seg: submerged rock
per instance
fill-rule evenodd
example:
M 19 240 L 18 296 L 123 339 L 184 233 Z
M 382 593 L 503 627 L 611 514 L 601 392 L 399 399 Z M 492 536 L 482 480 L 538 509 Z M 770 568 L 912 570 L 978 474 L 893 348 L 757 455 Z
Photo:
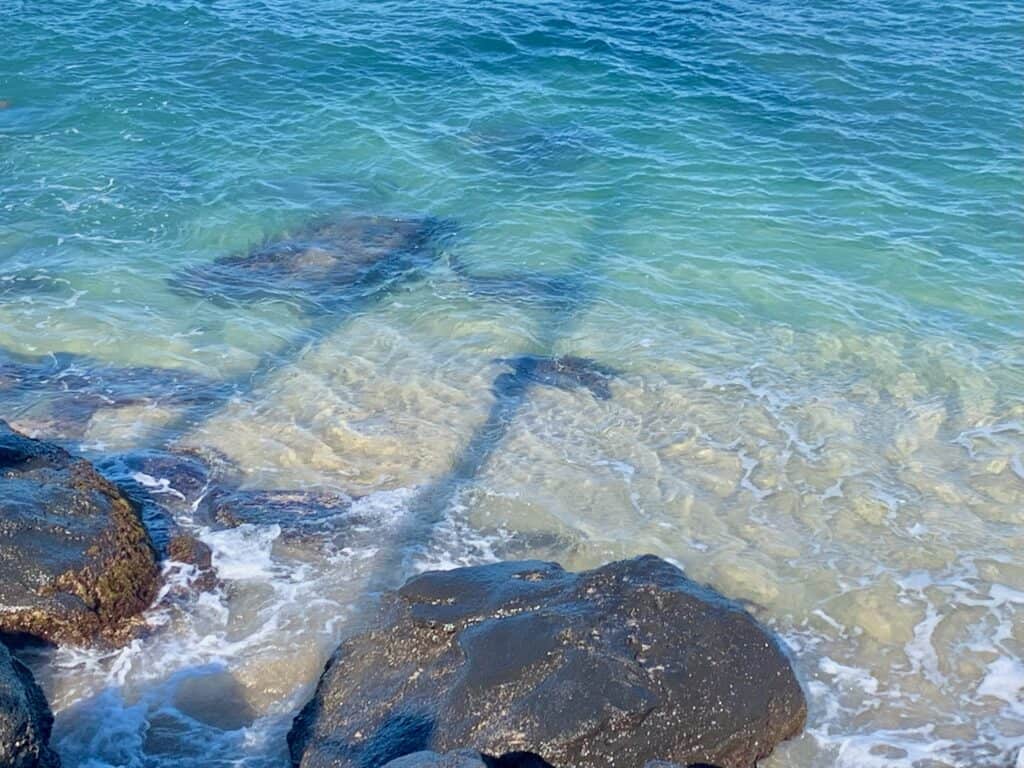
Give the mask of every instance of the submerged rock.
M 370 216 L 351 216 L 310 226 L 294 234 L 266 242 L 246 254 L 222 257 L 209 264 L 192 268 L 172 279 L 172 286 L 182 292 L 227 302 L 249 302 L 259 300 L 280 300 L 310 309 L 330 310 L 337 302 L 353 299 L 358 291 L 384 285 L 410 271 L 428 265 L 437 254 L 437 238 L 450 227 L 444 222 L 432 218 L 404 219 Z
M 287 532 L 313 533 L 317 531 L 329 532 L 339 517 L 344 517 L 348 523 L 359 522 L 348 518 L 353 499 L 347 495 L 323 491 L 273 490 L 268 491 L 219 488 L 212 491 L 202 502 L 203 516 L 219 527 L 235 527 L 243 524 L 278 525 Z
M 75 457 L 56 445 L 25 437 L 0 420 L 0 631 L 24 633 L 53 642 L 85 643 L 123 640 L 155 597 L 158 584 L 158 570 L 154 549 L 136 508 L 114 485 L 100 475 L 88 461 Z
M 552 768 L 549 763 L 533 754 L 525 752 L 516 752 L 497 757 L 485 755 L 467 750 L 461 750 L 444 754 L 428 751 L 417 752 L 388 762 L 384 768 Z
M 512 368 L 512 373 L 506 374 L 507 380 L 500 377 L 495 388 L 499 394 L 504 394 L 503 389 L 512 391 L 533 384 L 553 387 L 565 390 L 581 388 L 589 390 L 594 397 L 601 400 L 607 400 L 611 398 L 610 380 L 617 375 L 616 371 L 586 358 L 571 356 L 548 357 L 525 355 L 519 357 L 499 360 Z
M 222 529 L 246 524 L 277 525 L 290 532 L 329 529 L 339 516 L 348 516 L 354 498 L 345 494 L 321 490 L 264 490 L 240 488 L 241 473 L 230 460 L 214 452 L 148 450 L 108 457 L 97 463 L 98 468 L 139 504 L 158 548 L 163 552 L 168 541 L 178 532 L 173 518 L 186 515 L 196 523 Z
M 232 385 L 180 370 L 147 367 L 132 367 L 100 362 L 87 357 L 66 353 L 32 357 L 16 355 L 0 350 L 0 401 L 11 420 L 24 430 L 50 438 L 77 439 L 83 437 L 96 411 L 134 406 L 157 406 L 180 407 L 213 404 L 226 400 Z
M 195 570 L 196 576 L 192 583 L 192 588 L 199 591 L 211 591 L 220 584 L 212 564 L 213 553 L 209 546 L 191 534 L 180 532 L 172 536 L 167 546 L 166 559 L 179 563 L 192 566 Z
M 7 768 L 59 768 L 60 760 L 49 746 L 53 717 L 43 693 L 27 668 L 11 655 L 6 646 L 0 643 L 0 766 Z
M 97 469 L 120 488 L 140 508 L 143 521 L 160 556 L 166 557 L 170 540 L 182 533 L 176 520 L 178 516 L 191 517 L 214 482 L 215 470 L 205 458 L 190 452 L 142 450 L 130 453 L 106 456 L 96 462 Z
M 729 768 L 751 768 L 781 741 L 800 732 L 807 712 L 803 694 L 780 644 L 738 605 L 691 581 L 667 562 L 648 556 L 573 575 L 552 562 L 514 562 L 422 574 L 385 599 L 380 625 L 343 643 L 330 662 L 313 698 L 296 719 L 289 737 L 293 765 L 305 768 L 376 768 L 408 753 L 472 748 L 490 756 L 525 749 L 559 768 L 605 768 L 609 766 L 644 766 L 647 762 L 707 763 Z

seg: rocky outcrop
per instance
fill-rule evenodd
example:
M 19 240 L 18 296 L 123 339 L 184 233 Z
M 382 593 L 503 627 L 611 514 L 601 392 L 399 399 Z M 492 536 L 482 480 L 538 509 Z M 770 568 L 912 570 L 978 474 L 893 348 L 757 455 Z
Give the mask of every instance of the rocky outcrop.
M 559 768 L 635 767 L 658 761 L 750 768 L 779 742 L 801 731 L 807 711 L 802 691 L 777 640 L 738 605 L 693 582 L 668 562 L 648 556 L 574 575 L 549 562 L 515 562 L 422 574 L 385 599 L 380 624 L 344 643 L 328 665 L 314 697 L 296 719 L 289 740 L 293 764 L 305 768 L 375 768 L 417 751 L 471 749 L 490 756 L 525 750 Z
M 13 657 L 4 645 L 0 643 L 0 766 L 7 768 L 59 768 L 60 762 L 56 755 L 48 746 L 53 722 L 52 714 L 41 690 L 26 667 Z
M 53 642 L 90 643 L 101 641 L 117 642 L 126 638 L 156 595 L 159 575 L 154 549 L 136 508 L 114 485 L 97 473 L 88 461 L 75 457 L 56 445 L 28 438 L 0 421 L 0 631 L 24 633 Z

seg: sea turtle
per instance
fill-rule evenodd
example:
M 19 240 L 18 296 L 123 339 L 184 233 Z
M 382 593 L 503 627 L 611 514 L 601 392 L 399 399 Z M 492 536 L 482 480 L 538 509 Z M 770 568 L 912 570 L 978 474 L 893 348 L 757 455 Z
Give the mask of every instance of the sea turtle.
M 587 358 L 572 356 L 549 356 L 524 355 L 496 361 L 511 366 L 512 371 L 497 378 L 494 389 L 499 396 L 515 395 L 522 389 L 531 385 L 549 386 L 564 390 L 583 388 L 589 390 L 594 397 L 600 400 L 607 400 L 612 397 L 610 380 L 617 375 L 617 371 Z

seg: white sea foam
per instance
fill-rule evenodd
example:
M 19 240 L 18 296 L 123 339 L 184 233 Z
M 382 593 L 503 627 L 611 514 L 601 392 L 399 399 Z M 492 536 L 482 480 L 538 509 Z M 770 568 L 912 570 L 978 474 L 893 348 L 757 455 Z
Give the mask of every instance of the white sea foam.
M 228 530 L 196 529 L 197 534 L 212 549 L 214 569 L 223 587 L 196 596 L 193 586 L 199 572 L 191 565 L 171 562 L 164 567 L 165 582 L 155 606 L 147 615 L 151 633 L 120 650 L 103 651 L 62 648 L 54 653 L 53 666 L 61 673 L 50 691 L 56 715 L 55 742 L 66 766 L 77 768 L 111 768 L 123 766 L 171 767 L 186 762 L 219 767 L 276 768 L 284 762 L 285 736 L 296 708 L 301 705 L 361 599 L 364 582 L 375 567 L 375 553 L 388 546 L 389 532 L 402 522 L 411 491 L 402 490 L 370 495 L 354 503 L 361 523 L 348 547 L 311 543 L 320 554 L 317 561 L 302 556 L 304 549 L 277 551 L 286 536 L 280 525 L 244 525 Z
M 985 676 L 978 688 L 978 695 L 991 697 L 1000 699 L 1008 704 L 1010 709 L 1018 715 L 1024 716 L 1024 662 L 1015 658 L 1001 658 L 994 661 L 989 665 Z

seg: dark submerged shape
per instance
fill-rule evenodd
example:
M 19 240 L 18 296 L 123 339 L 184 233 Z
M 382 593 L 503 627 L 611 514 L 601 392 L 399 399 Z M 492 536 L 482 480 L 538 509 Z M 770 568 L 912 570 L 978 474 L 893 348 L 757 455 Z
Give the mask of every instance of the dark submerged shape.
M 28 634 L 52 642 L 90 643 L 99 641 L 116 642 L 126 639 L 156 595 L 159 573 L 152 544 L 134 505 L 86 460 L 75 457 L 56 445 L 28 438 L 0 420 L 0 632 Z
M 353 501 L 352 497 L 343 494 L 313 490 L 243 490 L 227 488 L 217 488 L 204 498 L 201 507 L 201 515 L 217 527 L 234 527 L 244 524 L 270 525 L 277 524 L 287 531 L 313 533 L 318 531 L 329 534 L 340 516 L 347 517 Z
M 409 752 L 472 749 L 491 756 L 524 750 L 559 768 L 640 767 L 651 761 L 715 764 L 724 768 L 751 768 L 779 742 L 800 732 L 807 712 L 803 694 L 780 644 L 737 604 L 686 578 L 676 567 L 649 555 L 575 575 L 550 562 L 514 562 L 422 574 L 386 598 L 378 626 L 343 643 L 328 665 L 314 697 L 296 719 L 289 737 L 293 765 L 305 768 L 377 768 Z
M 526 752 L 514 752 L 498 757 L 483 755 L 467 750 L 442 754 L 426 751 L 410 754 L 387 763 L 386 768 L 553 768 L 548 763 L 536 755 Z
M 206 458 L 190 451 L 141 450 L 131 453 L 106 456 L 95 462 L 97 470 L 115 484 L 137 506 L 154 545 L 161 557 L 168 557 L 168 549 L 172 540 L 184 534 L 174 519 L 180 515 L 190 515 L 215 481 L 217 472 Z
M 583 388 L 589 390 L 594 397 L 601 400 L 611 399 L 610 381 L 618 372 L 589 359 L 571 356 L 547 357 L 528 355 L 498 361 L 510 366 L 512 370 L 512 378 L 503 385 L 508 390 L 535 384 L 553 387 L 564 390 Z M 502 391 L 502 380 L 499 376 L 499 385 L 495 387 L 500 396 L 508 393 Z
M 185 450 L 147 450 L 105 458 L 97 463 L 98 469 L 120 487 L 143 511 L 143 518 L 162 554 L 170 540 L 181 535 L 174 522 L 174 516 L 189 515 L 199 524 L 222 529 L 247 524 L 280 525 L 286 534 L 335 534 L 338 523 L 355 524 L 371 522 L 350 512 L 354 498 L 346 494 L 324 490 L 272 490 L 244 489 L 240 487 L 241 472 L 230 460 L 216 453 Z
M 267 241 L 246 254 L 222 257 L 209 264 L 192 268 L 171 279 L 172 286 L 177 290 L 228 304 L 275 300 L 298 305 L 305 310 L 330 311 L 340 303 L 354 300 L 364 291 L 375 291 L 411 271 L 428 265 L 436 257 L 439 237 L 452 229 L 448 223 L 432 218 L 406 219 L 372 216 L 348 216 L 312 225 L 294 234 Z
M 0 402 L 9 418 L 31 426 L 47 437 L 71 439 L 82 437 L 95 413 L 101 409 L 141 405 L 193 406 L 224 401 L 230 393 L 231 386 L 186 371 L 149 367 L 130 367 L 100 362 L 84 356 L 63 353 L 34 357 L 16 355 L 0 350 Z
M 60 768 L 60 759 L 48 746 L 53 723 L 53 716 L 43 693 L 27 668 L 11 655 L 6 646 L 0 643 L 0 766 L 7 768 Z

